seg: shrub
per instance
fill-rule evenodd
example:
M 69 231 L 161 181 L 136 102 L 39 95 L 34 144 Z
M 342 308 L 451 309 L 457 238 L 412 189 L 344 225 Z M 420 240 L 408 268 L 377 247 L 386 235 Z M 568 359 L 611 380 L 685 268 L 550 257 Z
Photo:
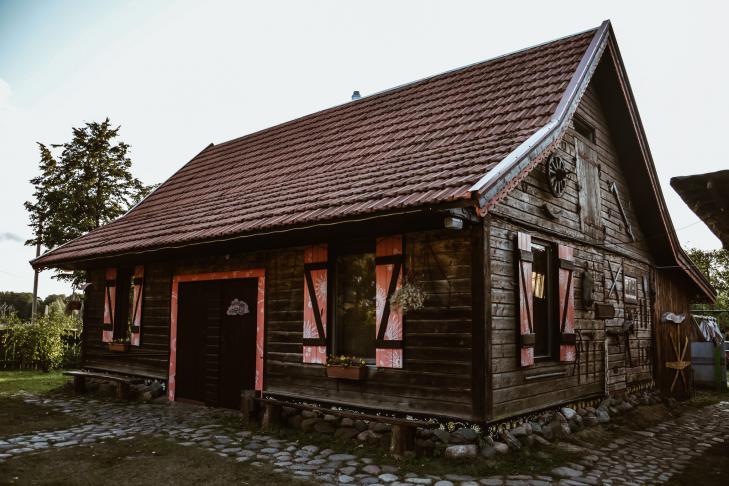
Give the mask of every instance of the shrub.
M 59 313 L 53 313 L 47 316 L 38 316 L 34 322 L 23 322 L 18 320 L 12 321 L 3 337 L 3 343 L 5 347 L 14 349 L 15 359 L 22 368 L 39 368 L 45 371 L 63 366 L 65 360 L 73 360 L 78 351 L 69 348 L 78 347 L 77 340 L 79 325 L 79 319 Z

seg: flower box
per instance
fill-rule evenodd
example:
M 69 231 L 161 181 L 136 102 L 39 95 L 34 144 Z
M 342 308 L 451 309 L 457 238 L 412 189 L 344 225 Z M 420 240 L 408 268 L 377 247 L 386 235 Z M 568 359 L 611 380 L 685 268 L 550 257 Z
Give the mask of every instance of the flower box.
M 332 378 L 351 380 L 360 381 L 365 379 L 366 375 L 366 367 L 362 366 L 343 366 L 331 365 L 326 367 L 326 371 L 327 377 Z
M 109 342 L 108 345 L 109 351 L 114 352 L 127 352 L 129 349 L 130 344 L 127 342 Z

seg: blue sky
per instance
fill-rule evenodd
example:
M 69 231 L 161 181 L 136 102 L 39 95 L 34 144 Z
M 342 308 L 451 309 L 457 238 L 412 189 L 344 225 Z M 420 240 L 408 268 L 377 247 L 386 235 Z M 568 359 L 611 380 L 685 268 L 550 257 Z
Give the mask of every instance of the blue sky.
M 131 145 L 134 173 L 147 183 L 161 182 L 211 142 L 220 142 L 346 101 L 355 88 L 365 95 L 436 73 L 598 26 L 606 17 L 612 19 L 674 222 L 684 246 L 719 247 L 718 241 L 668 187 L 669 177 L 728 168 L 724 146 L 728 108 L 725 20 L 727 12 L 722 2 L 551 1 L 497 2 L 368 1 L 231 2 L 82 0 L 46 1 L 0 0 L 0 204 L 0 290 L 31 290 L 32 272 L 27 262 L 34 252 L 20 242 L 30 236 L 23 204 L 33 193 L 28 180 L 37 173 L 37 142 L 58 143 L 68 140 L 73 126 L 108 117 L 121 126 L 122 139 Z M 69 290 L 42 275 L 40 295 Z

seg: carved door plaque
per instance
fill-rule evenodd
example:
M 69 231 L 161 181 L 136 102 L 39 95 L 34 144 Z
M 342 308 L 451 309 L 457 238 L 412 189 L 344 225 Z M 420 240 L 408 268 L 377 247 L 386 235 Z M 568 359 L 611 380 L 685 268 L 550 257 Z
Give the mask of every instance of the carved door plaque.
M 244 301 L 234 298 L 231 302 L 226 312 L 227 316 L 237 316 L 235 315 L 241 316 L 250 313 L 248 304 Z

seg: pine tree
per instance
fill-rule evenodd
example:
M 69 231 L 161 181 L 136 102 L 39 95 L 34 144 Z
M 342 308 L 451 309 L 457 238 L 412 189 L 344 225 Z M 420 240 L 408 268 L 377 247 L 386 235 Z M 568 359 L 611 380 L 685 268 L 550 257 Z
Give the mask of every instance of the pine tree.
M 39 243 L 47 249 L 52 249 L 116 219 L 152 190 L 153 186 L 146 186 L 131 174 L 131 161 L 127 154 L 129 145 L 118 139 L 120 127 L 113 128 L 109 118 L 100 123 L 91 122 L 80 128 L 73 128 L 73 139 L 65 144 L 47 146 L 39 143 L 40 155 L 40 175 L 29 181 L 35 186 L 34 196 L 35 200 L 24 203 L 30 217 L 30 224 L 34 236 L 26 242 L 27 246 Z M 54 278 L 78 282 L 82 275 L 70 275 L 57 272 Z M 54 150 L 61 152 L 54 157 Z

